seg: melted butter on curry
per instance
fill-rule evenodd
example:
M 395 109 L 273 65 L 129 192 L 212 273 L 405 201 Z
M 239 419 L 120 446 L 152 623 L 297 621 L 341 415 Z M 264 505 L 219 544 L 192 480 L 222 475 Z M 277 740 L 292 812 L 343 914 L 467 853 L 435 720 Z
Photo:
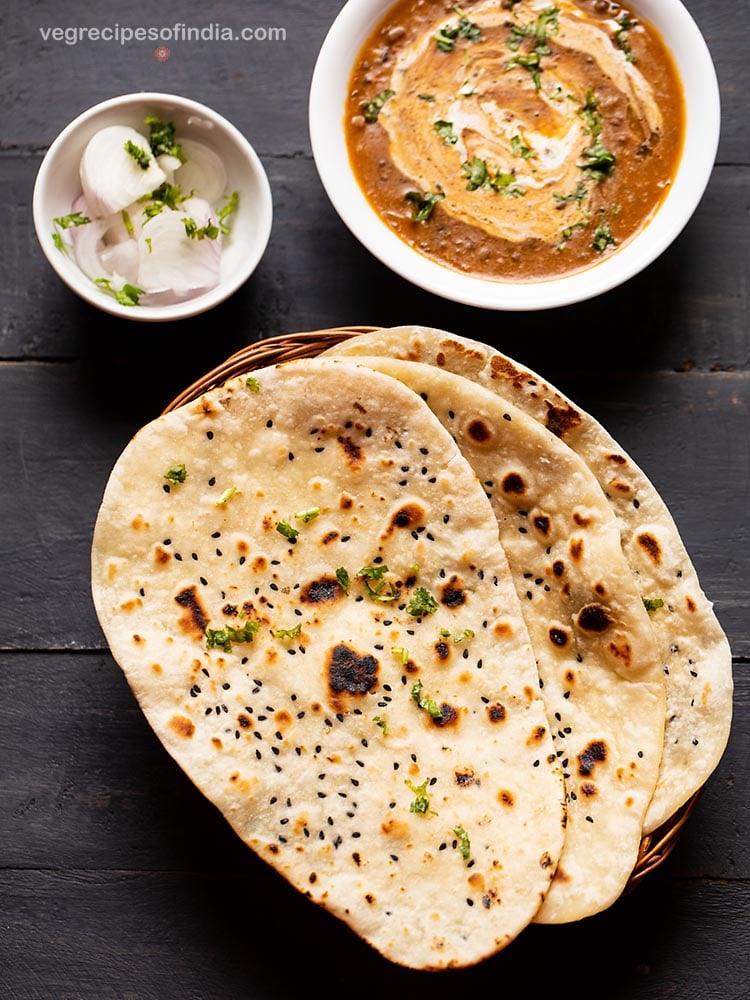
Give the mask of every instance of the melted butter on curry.
M 647 223 L 663 198 L 676 169 L 683 129 L 680 82 L 657 34 L 616 3 L 526 0 L 508 6 L 497 0 L 462 5 L 460 13 L 444 4 L 401 0 L 364 47 L 353 76 L 347 126 L 351 158 L 361 184 L 377 211 L 400 236 L 424 253 L 461 270 L 517 279 L 549 277 L 587 266 L 616 249 Z

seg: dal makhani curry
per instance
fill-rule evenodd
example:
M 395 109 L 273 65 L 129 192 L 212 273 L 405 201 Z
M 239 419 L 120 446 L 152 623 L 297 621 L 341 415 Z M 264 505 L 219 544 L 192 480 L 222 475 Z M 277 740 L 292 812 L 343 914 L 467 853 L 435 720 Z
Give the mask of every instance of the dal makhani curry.
M 684 133 L 683 94 L 675 66 L 658 33 L 632 10 L 606 0 L 557 0 L 482 0 L 461 6 L 426 0 L 402 0 L 391 8 L 361 49 L 352 74 L 345 119 L 350 158 L 358 181 L 376 211 L 401 239 L 426 256 L 459 271 L 500 280 L 536 280 L 556 277 L 588 267 L 615 251 L 647 224 L 666 194 L 678 165 Z

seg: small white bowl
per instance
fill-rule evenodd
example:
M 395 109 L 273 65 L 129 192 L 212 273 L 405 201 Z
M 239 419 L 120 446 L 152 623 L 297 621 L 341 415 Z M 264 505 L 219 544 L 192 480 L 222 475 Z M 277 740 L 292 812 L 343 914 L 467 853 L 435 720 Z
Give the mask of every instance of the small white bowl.
M 470 305 L 497 310 L 533 310 L 561 306 L 585 300 L 618 286 L 646 267 L 674 241 L 698 206 L 710 178 L 718 146 L 720 127 L 720 99 L 716 74 L 709 50 L 696 24 L 680 0 L 635 0 L 630 8 L 656 28 L 671 51 L 683 85 L 687 119 L 684 145 L 677 174 L 667 195 L 652 220 L 635 238 L 588 269 L 563 277 L 537 282 L 510 282 L 465 275 L 429 259 L 404 243 L 376 214 L 354 176 L 348 154 L 344 126 L 344 113 L 350 77 L 357 54 L 374 28 L 394 4 L 394 0 L 349 0 L 336 18 L 319 53 L 311 85 L 309 119 L 313 155 L 322 182 L 335 209 L 354 235 L 384 264 L 417 286 L 446 298 Z
M 272 195 L 267 175 L 254 149 L 234 125 L 208 107 L 183 97 L 160 93 L 143 92 L 108 99 L 80 114 L 53 141 L 38 171 L 33 194 L 33 214 L 35 227 L 43 252 L 58 275 L 74 292 L 93 305 L 107 312 L 127 319 L 156 322 L 180 319 L 206 311 L 226 299 L 244 283 L 256 268 L 267 246 L 272 226 Z M 60 251 L 53 242 L 54 218 L 69 214 L 74 200 L 81 194 L 80 161 L 86 145 L 98 130 L 111 125 L 127 125 L 144 132 L 144 117 L 152 115 L 175 124 L 177 140 L 191 138 L 209 145 L 223 162 L 227 173 L 228 192 L 239 192 L 238 210 L 227 219 L 231 229 L 222 246 L 220 281 L 215 288 L 196 297 L 176 304 L 155 306 L 123 306 L 96 285 L 80 270 L 71 254 Z

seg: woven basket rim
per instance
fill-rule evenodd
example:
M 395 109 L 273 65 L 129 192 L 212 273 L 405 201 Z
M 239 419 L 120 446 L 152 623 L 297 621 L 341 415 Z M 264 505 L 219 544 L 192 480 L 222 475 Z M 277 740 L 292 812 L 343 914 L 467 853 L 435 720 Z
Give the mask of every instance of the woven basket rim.
M 341 326 L 263 338 L 253 342 L 239 350 L 187 387 L 164 408 L 165 414 L 196 399 L 211 389 L 217 388 L 230 379 L 268 365 L 316 356 L 324 350 L 346 339 L 382 328 L 374 326 Z M 700 787 L 657 829 L 642 837 L 636 863 L 622 895 L 630 893 L 649 875 L 662 865 L 672 852 L 685 825 L 695 809 L 704 789 Z

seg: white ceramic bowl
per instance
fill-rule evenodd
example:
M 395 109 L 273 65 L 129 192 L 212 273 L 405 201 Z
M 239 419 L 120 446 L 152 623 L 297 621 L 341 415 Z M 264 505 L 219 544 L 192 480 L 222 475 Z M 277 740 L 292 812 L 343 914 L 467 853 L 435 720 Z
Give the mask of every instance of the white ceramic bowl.
M 169 94 L 144 92 L 125 95 L 104 101 L 79 115 L 53 141 L 38 171 L 33 194 L 33 212 L 35 227 L 43 252 L 56 272 L 70 288 L 88 302 L 111 314 L 138 321 L 170 321 L 198 314 L 222 302 L 245 282 L 259 263 L 269 240 L 272 223 L 272 196 L 267 176 L 255 151 L 238 129 L 216 112 L 197 102 Z M 208 292 L 176 304 L 155 306 L 123 306 L 91 281 L 78 267 L 71 254 L 62 252 L 53 243 L 54 218 L 70 214 L 72 202 L 81 192 L 79 169 L 82 154 L 88 142 L 99 129 L 112 125 L 127 125 L 144 132 L 144 117 L 151 114 L 175 124 L 177 138 L 191 138 L 209 145 L 223 162 L 227 173 L 228 192 L 239 192 L 238 210 L 227 219 L 231 232 L 223 242 L 219 285 Z
M 394 0 L 349 0 L 336 18 L 321 48 L 314 72 L 310 94 L 309 119 L 313 153 L 320 178 L 337 212 L 353 233 L 381 262 L 418 286 L 452 300 L 484 308 L 504 310 L 531 310 L 560 306 L 588 299 L 623 283 L 651 263 L 674 241 L 694 212 L 703 195 L 713 169 L 720 133 L 720 104 L 718 84 L 710 52 L 693 18 L 679 0 L 633 0 L 632 9 L 656 28 L 673 55 L 683 85 L 687 116 L 685 142 L 678 171 L 668 194 L 653 219 L 637 237 L 586 270 L 568 276 L 537 282 L 505 282 L 466 275 L 434 262 L 414 250 L 393 233 L 373 210 L 352 172 L 344 133 L 344 111 L 351 71 L 360 48 Z

